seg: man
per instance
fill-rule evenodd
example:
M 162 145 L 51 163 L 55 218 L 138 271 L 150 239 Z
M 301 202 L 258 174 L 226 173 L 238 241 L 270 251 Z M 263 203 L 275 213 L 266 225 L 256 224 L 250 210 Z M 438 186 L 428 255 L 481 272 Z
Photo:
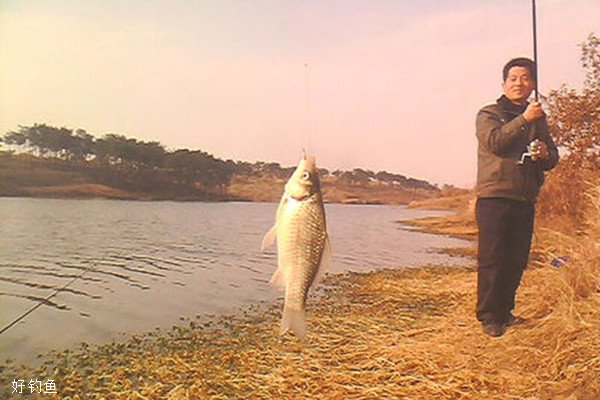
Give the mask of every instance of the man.
M 558 151 L 549 134 L 545 115 L 540 104 L 536 101 L 529 103 L 527 99 L 535 88 L 536 67 L 534 62 L 526 58 L 517 58 L 508 62 L 503 69 L 503 94 L 495 104 L 486 106 L 479 111 L 476 121 L 476 133 L 478 140 L 478 160 L 476 217 L 479 229 L 478 260 L 478 295 L 476 313 L 485 333 L 493 337 L 502 336 L 508 326 L 526 322 L 522 319 L 511 314 L 515 304 L 515 295 L 528 261 L 533 231 L 536 198 L 544 180 L 544 172 L 553 168 L 558 163 Z M 527 157 L 522 157 L 524 153 L 529 153 Z

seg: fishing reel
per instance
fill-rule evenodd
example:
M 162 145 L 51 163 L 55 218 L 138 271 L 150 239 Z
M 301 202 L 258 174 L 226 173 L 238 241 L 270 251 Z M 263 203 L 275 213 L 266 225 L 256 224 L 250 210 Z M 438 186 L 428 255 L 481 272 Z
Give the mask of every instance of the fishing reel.
M 536 161 L 540 158 L 541 152 L 541 143 L 538 139 L 534 139 L 527 147 L 527 151 L 522 154 L 521 159 L 516 163 L 519 165 L 523 165 L 527 157 L 530 157 L 532 161 Z

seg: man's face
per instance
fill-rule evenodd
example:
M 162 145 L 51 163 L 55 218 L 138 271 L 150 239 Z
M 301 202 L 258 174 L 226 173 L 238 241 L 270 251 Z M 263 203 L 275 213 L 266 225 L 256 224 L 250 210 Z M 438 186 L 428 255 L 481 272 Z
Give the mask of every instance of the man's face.
M 524 67 L 515 66 L 515 67 L 510 68 L 506 81 L 502 85 L 504 93 L 509 100 L 516 103 L 524 103 L 530 95 L 535 87 L 535 83 L 528 69 Z

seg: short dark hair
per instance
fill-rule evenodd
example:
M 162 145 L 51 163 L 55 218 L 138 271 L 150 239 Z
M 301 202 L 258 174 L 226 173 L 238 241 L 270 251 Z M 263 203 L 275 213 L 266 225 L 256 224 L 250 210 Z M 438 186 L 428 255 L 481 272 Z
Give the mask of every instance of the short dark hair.
M 537 82 L 537 70 L 535 62 L 528 58 L 522 57 L 518 57 L 520 58 L 515 58 L 511 60 L 504 66 L 503 71 L 503 82 L 505 82 L 508 76 L 510 69 L 514 67 L 522 67 L 527 68 L 534 82 Z

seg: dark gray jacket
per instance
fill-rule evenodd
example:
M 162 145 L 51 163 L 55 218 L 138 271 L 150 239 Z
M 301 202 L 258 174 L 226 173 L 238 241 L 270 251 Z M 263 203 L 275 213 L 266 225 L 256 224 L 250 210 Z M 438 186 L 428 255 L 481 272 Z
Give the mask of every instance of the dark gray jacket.
M 528 202 L 535 202 L 544 181 L 544 171 L 552 169 L 557 163 L 559 158 L 557 148 L 549 134 L 548 126 L 545 117 L 532 123 L 527 123 L 522 114 L 526 106 L 516 106 L 503 95 L 496 103 L 486 106 L 479 111 L 476 121 L 476 133 L 478 141 L 478 169 L 476 190 L 478 198 L 500 197 Z M 550 154 L 549 159 L 534 161 L 527 157 L 524 165 L 517 164 L 523 153 L 527 151 L 527 145 L 536 138 L 546 143 Z

